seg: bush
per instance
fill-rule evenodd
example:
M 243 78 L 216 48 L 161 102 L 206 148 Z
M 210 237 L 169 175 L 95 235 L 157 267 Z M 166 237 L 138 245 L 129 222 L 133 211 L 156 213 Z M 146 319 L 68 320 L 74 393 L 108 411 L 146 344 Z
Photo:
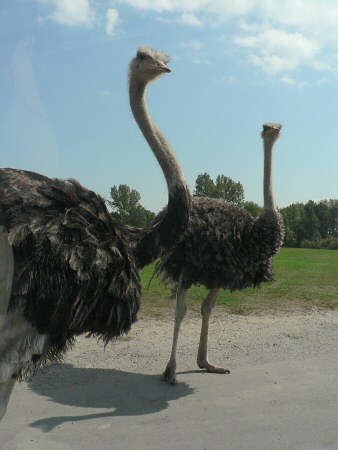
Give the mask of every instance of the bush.
M 312 241 L 305 239 L 301 242 L 300 247 L 301 248 L 313 249 L 317 249 L 321 248 L 320 242 L 318 241 Z
M 338 250 L 338 236 L 334 237 L 329 237 L 320 241 L 320 244 L 321 248 L 326 249 L 334 250 Z

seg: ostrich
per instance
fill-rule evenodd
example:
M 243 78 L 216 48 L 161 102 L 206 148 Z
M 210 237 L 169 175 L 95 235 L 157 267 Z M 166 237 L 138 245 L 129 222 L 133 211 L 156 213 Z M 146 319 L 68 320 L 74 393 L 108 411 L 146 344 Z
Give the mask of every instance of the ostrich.
M 150 82 L 171 71 L 167 64 L 169 58 L 163 53 L 145 47 L 139 49 L 130 65 L 129 76 L 130 105 L 135 119 L 164 173 L 168 187 L 168 212 L 147 229 L 132 229 L 122 226 L 111 217 L 102 198 L 73 179 L 67 180 L 51 179 L 37 173 L 9 168 L 0 170 L 0 249 L 1 253 L 0 278 L 0 419 L 5 415 L 8 402 L 16 380 L 22 380 L 36 373 L 40 367 L 49 362 L 57 362 L 74 342 L 75 336 L 85 333 L 99 337 L 105 343 L 128 331 L 136 318 L 140 303 L 141 290 L 138 269 L 158 257 L 182 236 L 188 221 L 190 206 L 190 195 L 183 173 L 171 148 L 150 116 L 146 106 L 146 87 Z
M 176 354 L 179 330 L 186 313 L 186 293 L 193 283 L 204 285 L 209 291 L 201 306 L 202 323 L 197 361 L 199 367 L 213 373 L 229 373 L 229 370 L 214 365 L 209 362 L 207 348 L 209 319 L 221 288 L 237 290 L 273 281 L 272 258 L 281 246 L 284 233 L 282 218 L 275 206 L 272 185 L 272 162 L 274 145 L 280 134 L 281 125 L 268 123 L 263 125 L 262 137 L 264 142 L 264 208 L 260 216 L 255 219 L 244 209 L 217 199 L 193 197 L 192 208 L 188 226 L 184 238 L 171 249 L 164 254 L 157 266 L 157 271 L 162 281 L 177 286 L 175 322 L 171 355 L 161 379 L 171 384 L 176 384 Z

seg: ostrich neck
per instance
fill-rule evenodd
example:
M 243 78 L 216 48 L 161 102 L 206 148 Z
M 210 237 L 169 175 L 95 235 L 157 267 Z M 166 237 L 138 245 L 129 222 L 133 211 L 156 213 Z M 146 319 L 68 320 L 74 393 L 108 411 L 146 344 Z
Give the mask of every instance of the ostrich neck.
M 274 152 L 274 142 L 266 138 L 264 141 L 264 210 L 275 210 L 275 206 L 273 190 L 273 182 L 272 178 L 273 174 L 272 168 Z
M 267 267 L 271 266 L 267 273 L 267 279 L 272 279 L 272 272 L 268 273 L 272 268 L 270 259 L 276 253 L 283 243 L 284 233 L 283 218 L 276 208 L 274 200 L 272 175 L 273 171 L 272 169 L 274 153 L 275 138 L 270 136 L 263 137 L 264 147 L 264 207 L 262 213 L 253 221 L 253 226 L 250 230 L 249 238 L 252 254 L 256 254 L 258 260 L 262 261 L 266 258 L 264 263 Z
M 172 149 L 170 145 L 152 119 L 147 108 L 146 101 L 146 83 L 141 83 L 131 78 L 129 91 L 131 108 L 135 119 L 138 125 L 149 145 L 161 167 L 167 182 L 170 197 L 176 189 L 181 188 L 183 184 L 185 187 L 185 178 Z
M 171 248 L 182 236 L 188 223 L 191 202 L 190 193 L 182 171 L 172 149 L 152 119 L 147 109 L 146 102 L 146 83 L 141 83 L 131 77 L 130 82 L 130 104 L 135 119 L 137 123 L 161 167 L 167 182 L 168 188 L 168 202 L 167 207 L 163 212 L 159 214 L 153 224 L 149 227 L 142 230 L 138 229 L 136 235 L 138 241 L 136 245 L 135 252 L 138 268 L 143 267 L 162 255 L 164 251 Z

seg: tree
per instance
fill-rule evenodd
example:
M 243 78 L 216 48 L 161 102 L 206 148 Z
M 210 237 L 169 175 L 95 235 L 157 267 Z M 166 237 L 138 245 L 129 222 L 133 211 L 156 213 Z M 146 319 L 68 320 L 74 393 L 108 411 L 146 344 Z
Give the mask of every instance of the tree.
M 331 229 L 331 222 L 329 202 L 327 201 L 320 201 L 314 205 L 314 211 L 316 216 L 317 216 L 319 223 L 319 231 L 322 238 L 324 238 L 331 234 L 332 234 Z
M 302 224 L 303 240 L 310 242 L 319 246 L 319 241 L 321 237 L 320 230 L 320 222 L 315 212 L 315 201 L 309 201 L 304 207 L 304 214 L 302 220 Z M 300 245 L 303 246 L 305 245 Z
M 328 200 L 330 211 L 330 223 L 329 234 L 338 237 L 338 199 L 335 200 L 333 199 L 329 200 Z
M 108 200 L 108 204 L 112 207 L 112 216 L 116 218 L 124 225 L 131 225 L 139 227 L 147 227 L 155 217 L 154 213 L 144 208 L 139 202 L 141 197 L 138 191 L 134 189 L 131 189 L 127 184 L 122 184 L 117 187 L 114 185 L 111 189 L 111 196 L 112 200 Z
M 324 238 L 328 236 L 334 236 L 338 234 L 338 200 L 329 199 L 331 200 L 323 200 L 315 204 L 315 211 L 318 218 L 320 222 L 320 232 L 322 237 Z
M 255 218 L 256 217 L 261 213 L 263 208 L 256 203 L 252 201 L 245 201 L 242 206 L 245 209 Z
M 280 211 L 283 217 L 285 229 L 285 234 L 284 245 L 292 247 L 299 247 L 302 241 L 305 239 L 304 232 L 302 225 L 302 222 L 304 214 L 304 204 L 299 203 L 295 203 L 281 209 Z
M 244 200 L 244 190 L 242 185 L 240 182 L 236 183 L 229 177 L 222 175 L 218 175 L 215 182 L 212 179 L 208 173 L 204 173 L 197 176 L 195 183 L 195 189 L 193 192 L 193 196 L 203 197 L 218 198 L 233 203 L 237 205 L 241 205 Z
M 156 215 L 152 212 L 149 210 L 145 209 L 142 205 L 139 204 L 131 208 L 130 213 L 127 219 L 127 223 L 130 225 L 136 226 L 142 228 L 149 226 L 154 219 Z
M 196 179 L 195 184 L 195 189 L 193 192 L 193 196 L 204 197 L 208 197 L 215 198 L 215 185 L 209 174 L 205 172 L 204 174 L 199 174 Z
M 218 175 L 216 179 L 215 186 L 215 193 L 216 193 L 215 197 L 233 203 L 237 205 L 242 205 L 244 201 L 244 190 L 242 184 L 239 182 L 235 182 L 230 178 L 223 175 Z

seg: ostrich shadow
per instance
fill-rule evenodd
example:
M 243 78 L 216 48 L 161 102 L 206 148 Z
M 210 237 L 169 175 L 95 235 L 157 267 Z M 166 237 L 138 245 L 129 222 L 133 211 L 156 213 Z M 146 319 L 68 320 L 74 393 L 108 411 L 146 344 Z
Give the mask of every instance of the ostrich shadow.
M 78 368 L 68 364 L 62 364 L 50 368 L 34 377 L 28 384 L 29 389 L 34 392 L 46 397 L 51 401 L 67 406 L 86 408 L 108 409 L 110 411 L 80 415 L 59 416 L 43 418 L 32 422 L 29 426 L 39 428 L 46 433 L 61 424 L 108 417 L 148 415 L 159 412 L 168 408 L 169 402 L 192 394 L 195 390 L 182 381 L 174 387 L 160 381 L 158 375 L 134 373 L 111 369 L 89 368 Z

